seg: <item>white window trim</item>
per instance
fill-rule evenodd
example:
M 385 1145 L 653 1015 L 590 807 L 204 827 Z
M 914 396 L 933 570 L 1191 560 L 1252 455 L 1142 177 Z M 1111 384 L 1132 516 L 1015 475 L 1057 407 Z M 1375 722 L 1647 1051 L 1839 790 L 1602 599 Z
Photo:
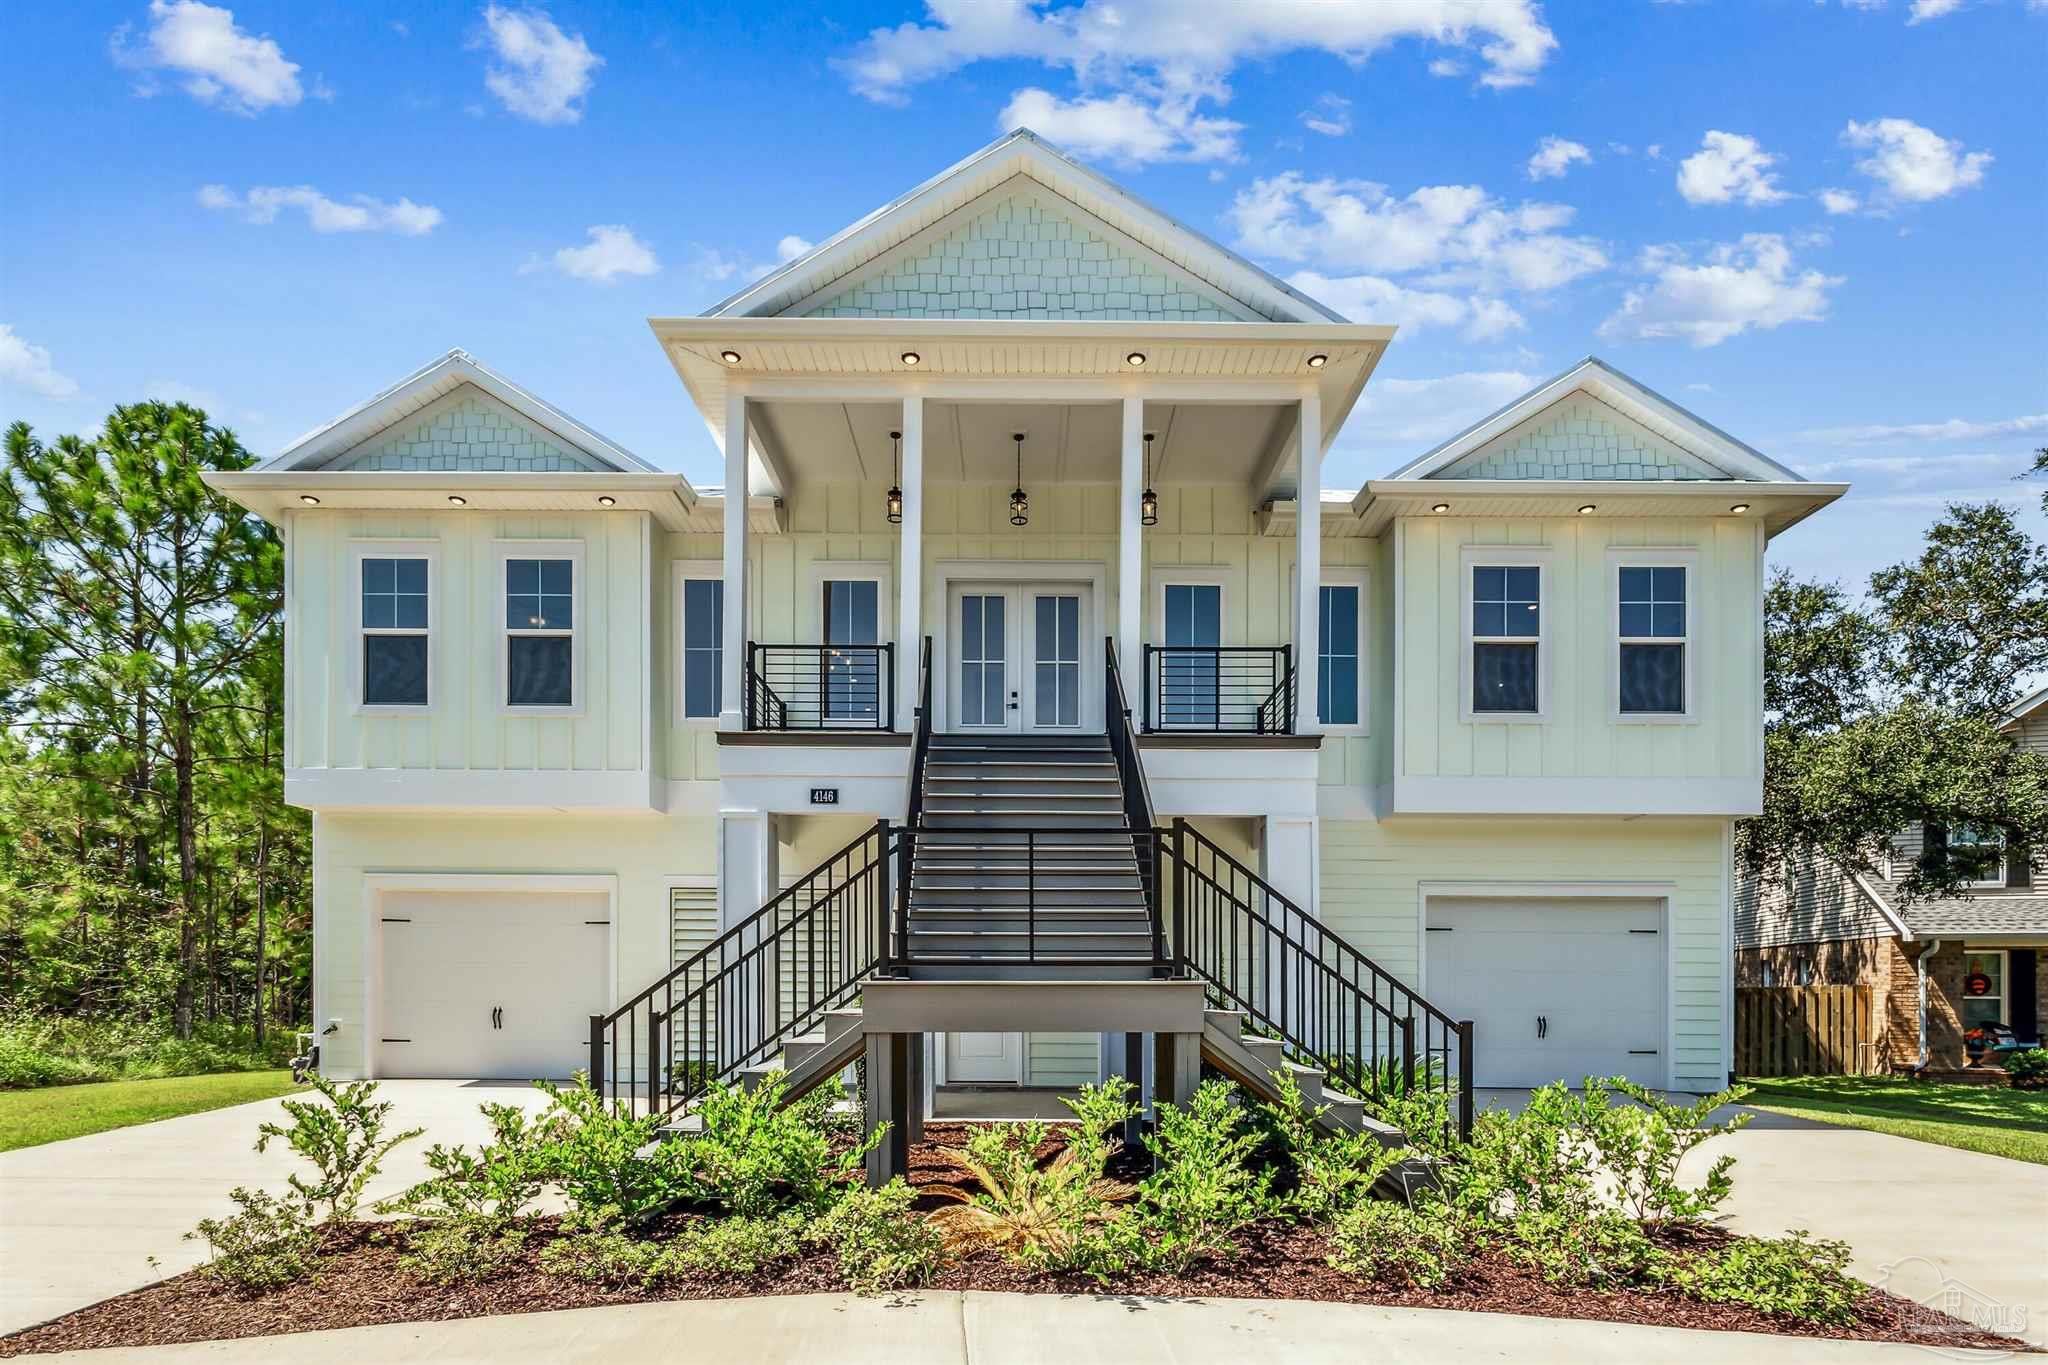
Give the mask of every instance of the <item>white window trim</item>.
M 1322 587 L 1353 587 L 1357 588 L 1358 694 L 1358 721 L 1354 724 L 1319 723 L 1324 734 L 1365 736 L 1370 733 L 1370 699 L 1371 641 L 1368 626 L 1370 619 L 1370 570 L 1364 567 L 1326 566 L 1322 573 Z M 1309 663 L 1320 669 L 1321 639 L 1316 642 L 1316 655 Z M 1322 694 L 1319 681 L 1318 699 L 1321 704 Z M 1318 622 L 1322 618 L 1318 601 Z
M 352 604 L 349 610 L 349 700 L 355 714 L 366 716 L 420 716 L 434 714 L 440 703 L 442 684 L 440 663 L 442 624 L 445 606 L 440 573 L 440 542 L 436 540 L 390 540 L 358 539 L 349 541 L 348 582 Z M 372 558 L 415 558 L 427 561 L 428 603 L 428 699 L 426 705 L 364 703 L 363 638 L 366 632 L 362 618 L 362 562 Z M 408 634 L 416 632 L 395 630 L 387 633 Z
M 2003 948 L 1972 948 L 1965 944 L 1963 949 L 1964 955 L 1965 977 L 1967 977 L 1967 961 L 1970 956 L 1997 956 L 2002 960 L 1997 979 L 1999 1012 L 1997 1022 L 2001 1025 L 2011 1027 L 2011 998 L 2009 989 L 2011 962 L 2010 950 Z M 1967 1000 L 1981 1000 L 1986 997 L 1959 996 L 1956 1004 L 1957 1018 L 1960 1023 L 1962 1001 Z
M 490 597 L 496 638 L 495 687 L 498 714 L 508 716 L 570 718 L 583 716 L 588 705 L 585 677 L 586 639 L 589 627 L 585 581 L 585 542 L 580 539 L 493 540 Z M 505 625 L 506 562 L 514 558 L 567 559 L 572 565 L 571 692 L 570 706 L 513 705 L 507 700 L 509 683 L 509 642 L 516 633 Z
M 1994 876 L 1962 882 L 1967 887 L 1985 889 L 2004 889 L 2008 884 L 2007 839 L 2003 831 L 1981 826 L 1994 836 L 1999 850 L 1999 855 Z M 1955 829 L 1951 828 L 1946 834 L 1947 846 L 1952 850 L 1955 844 Z
M 679 727 L 717 729 L 718 714 L 694 717 L 685 715 L 684 669 L 685 629 L 684 583 L 688 580 L 709 580 L 722 582 L 724 575 L 723 560 L 674 560 L 672 564 L 672 628 L 674 632 L 672 655 L 672 723 Z M 721 637 L 721 654 L 725 643 Z
M 1459 618 L 1459 708 L 1461 721 L 1468 724 L 1546 724 L 1551 720 L 1553 636 L 1555 632 L 1554 549 L 1544 546 L 1468 545 L 1461 548 L 1459 576 L 1451 602 Z M 1473 707 L 1473 648 L 1472 571 L 1477 567 L 1533 567 L 1539 570 L 1539 633 L 1536 638 L 1538 707 L 1534 712 L 1476 712 Z
M 1610 720 L 1620 725 L 1698 724 L 1701 720 L 1699 674 L 1697 659 L 1705 581 L 1700 550 L 1688 547 L 1611 547 L 1607 550 L 1605 582 L 1608 599 L 1608 656 L 1606 668 Z M 1620 576 L 1622 568 L 1683 568 L 1686 572 L 1686 633 L 1683 640 L 1683 711 L 1667 713 L 1624 713 L 1621 709 L 1619 676 L 1622 639 L 1620 632 Z M 1668 637 L 1656 642 L 1669 643 Z

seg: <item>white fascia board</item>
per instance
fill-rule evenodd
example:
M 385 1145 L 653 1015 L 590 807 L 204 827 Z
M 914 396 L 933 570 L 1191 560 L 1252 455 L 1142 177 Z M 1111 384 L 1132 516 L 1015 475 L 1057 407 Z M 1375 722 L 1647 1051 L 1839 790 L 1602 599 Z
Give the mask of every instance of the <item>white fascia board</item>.
M 1546 408 L 1581 390 L 1654 430 L 1665 428 L 1679 446 L 1738 479 L 1772 482 L 1803 482 L 1801 476 L 1674 402 L 1594 357 L 1587 358 L 1563 373 L 1539 385 L 1388 476 L 1395 480 L 1429 478 Z
M 649 512 L 669 530 L 683 530 L 699 499 L 680 474 L 656 472 L 531 473 L 456 471 L 267 470 L 206 471 L 201 478 L 209 488 L 275 524 L 286 513 L 313 510 L 370 510 L 451 511 L 450 494 L 464 498 L 461 510 Z M 615 499 L 611 507 L 597 502 L 601 496 Z M 304 502 L 304 494 L 318 499 L 317 503 Z
M 1027 129 L 1018 129 L 983 147 L 708 310 L 706 317 L 729 317 L 777 311 L 830 286 L 832 279 L 852 272 L 943 215 L 936 205 L 965 188 L 990 187 L 1016 173 L 1026 175 L 1143 243 L 1149 235 L 1179 243 L 1182 265 L 1239 301 L 1282 313 L 1294 321 L 1343 322 L 1341 316 L 1057 149 Z M 1170 261 L 1176 253 L 1160 251 Z
M 488 368 L 464 350 L 455 349 L 287 446 L 284 451 L 257 466 L 264 471 L 314 469 L 359 445 L 466 382 L 602 465 L 618 472 L 659 472 L 653 466 L 532 393 Z
M 1520 480 L 1403 478 L 1367 481 L 1351 501 L 1352 512 L 1365 521 L 1377 503 L 1413 504 L 1413 509 L 1395 506 L 1390 515 L 1415 514 L 1441 500 L 1451 506 L 1445 517 L 1480 516 L 1496 520 L 1510 514 L 1494 508 L 1474 512 L 1465 504 L 1504 500 L 1538 504 L 1533 514 L 1547 516 L 1575 515 L 1583 501 L 1636 502 L 1647 506 L 1628 515 L 1701 516 L 1746 516 L 1762 520 L 1773 537 L 1845 495 L 1851 486 L 1845 483 L 1676 480 L 1662 481 L 1608 480 Z M 1751 505 L 1747 513 L 1731 513 L 1730 508 L 1739 502 Z

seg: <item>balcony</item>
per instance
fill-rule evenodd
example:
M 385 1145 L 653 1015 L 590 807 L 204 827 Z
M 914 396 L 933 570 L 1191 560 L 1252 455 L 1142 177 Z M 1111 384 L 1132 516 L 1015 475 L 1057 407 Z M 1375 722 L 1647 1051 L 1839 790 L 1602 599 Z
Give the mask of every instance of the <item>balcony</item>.
M 1144 693 L 1141 724 L 1146 733 L 1287 735 L 1295 732 L 1296 691 L 1291 646 L 1146 646 L 1144 650 Z
M 748 642 L 744 692 L 744 727 L 751 731 L 890 731 L 895 727 L 895 646 L 891 643 L 867 645 L 786 645 Z

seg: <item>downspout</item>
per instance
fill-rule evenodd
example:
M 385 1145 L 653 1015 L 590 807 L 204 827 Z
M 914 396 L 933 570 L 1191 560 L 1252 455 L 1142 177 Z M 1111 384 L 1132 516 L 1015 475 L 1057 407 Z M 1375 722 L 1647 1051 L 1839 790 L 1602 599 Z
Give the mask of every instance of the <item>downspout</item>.
M 1942 940 L 1934 938 L 1916 957 L 1917 986 L 1918 1060 L 1910 1073 L 1917 1076 L 1926 1070 L 1931 1060 L 1928 1038 L 1928 959 L 1944 945 Z

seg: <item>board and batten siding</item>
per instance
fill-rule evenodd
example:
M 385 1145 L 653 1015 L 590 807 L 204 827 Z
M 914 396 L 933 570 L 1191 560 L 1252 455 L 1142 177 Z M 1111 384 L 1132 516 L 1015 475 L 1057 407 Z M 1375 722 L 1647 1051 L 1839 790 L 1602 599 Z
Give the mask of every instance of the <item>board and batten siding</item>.
M 1761 778 L 1761 530 L 1751 519 L 1485 519 L 1405 518 L 1397 536 L 1401 629 L 1399 775 L 1424 777 Z M 1466 595 L 1461 556 L 1466 547 L 1544 548 L 1551 552 L 1544 633 L 1549 646 L 1548 719 L 1543 721 L 1461 719 L 1461 663 Z M 1686 549 L 1699 553 L 1699 570 L 1688 590 L 1698 595 L 1698 639 L 1688 639 L 1697 719 L 1668 722 L 1619 721 L 1614 717 L 1615 595 L 1610 549 Z
M 1403 982 L 1421 983 L 1423 972 L 1422 884 L 1494 882 L 1514 889 L 1518 900 L 1541 895 L 1541 884 L 1669 883 L 1670 1006 L 1674 1041 L 1673 1080 L 1682 1089 L 1712 1090 L 1724 1083 L 1724 991 L 1733 949 L 1726 932 L 1725 820 L 1649 818 L 1636 820 L 1528 818 L 1436 819 L 1414 817 L 1381 823 L 1322 820 L 1320 884 L 1323 915 L 1339 933 Z
M 292 573 L 287 607 L 294 643 L 289 681 L 286 767 L 458 771 L 637 771 L 646 766 L 648 690 L 654 683 L 644 651 L 650 524 L 638 513 L 359 512 L 325 510 L 293 513 L 291 524 Z M 497 568 L 500 541 L 581 544 L 579 704 L 564 716 L 508 715 L 501 704 L 504 588 Z M 438 575 L 429 608 L 436 664 L 424 714 L 363 713 L 355 704 L 356 551 L 374 552 L 378 542 L 429 543 L 437 549 Z

